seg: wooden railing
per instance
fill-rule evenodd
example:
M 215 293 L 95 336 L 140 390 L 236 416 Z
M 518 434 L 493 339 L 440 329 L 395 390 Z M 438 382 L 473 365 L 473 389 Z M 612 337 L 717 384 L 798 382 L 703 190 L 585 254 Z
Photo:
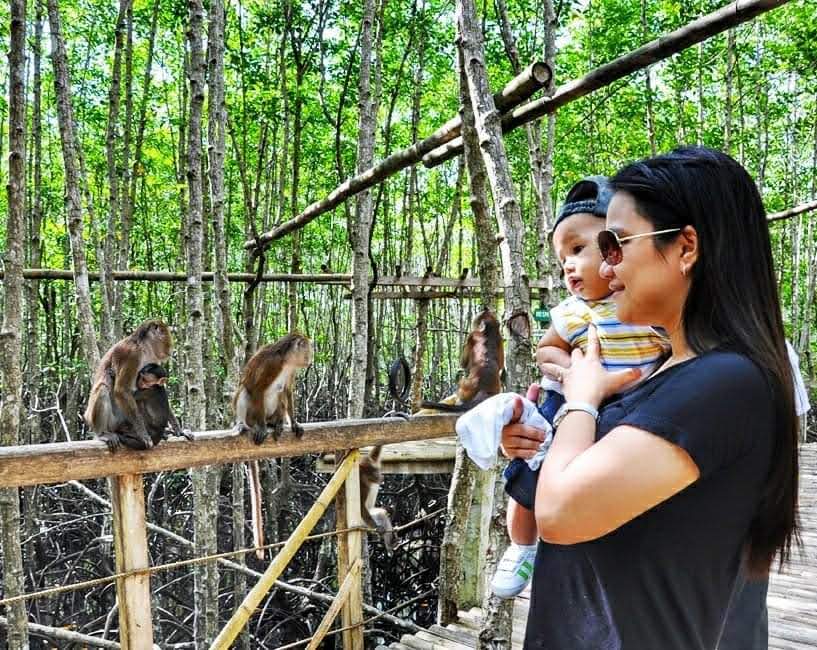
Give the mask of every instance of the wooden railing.
M 103 442 L 85 441 L 0 448 L 0 488 L 28 486 L 94 478 L 110 477 L 116 571 L 127 575 L 116 578 L 121 647 L 128 649 L 153 648 L 150 575 L 137 572 L 149 568 L 142 474 L 146 473 L 267 458 L 282 457 L 341 450 L 351 450 L 312 507 L 214 642 L 211 648 L 228 648 L 342 486 L 345 490 L 345 520 L 338 519 L 338 526 L 344 529 L 346 556 L 339 564 L 337 602 L 331 605 L 310 646 L 315 647 L 339 612 L 343 612 L 344 634 L 344 648 L 363 649 L 362 595 L 360 575 L 363 521 L 360 512 L 358 448 L 374 444 L 387 444 L 452 436 L 456 416 L 435 415 L 414 418 L 409 421 L 394 419 L 351 420 L 305 424 L 303 437 L 295 440 L 288 432 L 279 440 L 256 445 L 246 436 L 239 436 L 231 431 L 214 431 L 198 433 L 193 441 L 172 439 L 144 452 L 126 451 L 111 453 Z

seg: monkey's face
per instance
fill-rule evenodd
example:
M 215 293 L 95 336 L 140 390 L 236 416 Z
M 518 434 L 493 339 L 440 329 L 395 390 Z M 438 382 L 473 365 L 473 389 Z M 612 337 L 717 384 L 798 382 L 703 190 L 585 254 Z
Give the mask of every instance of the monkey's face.
M 160 364 L 170 358 L 172 347 L 172 340 L 170 331 L 167 325 L 161 321 L 152 321 L 148 330 L 146 339 Z
M 294 345 L 292 353 L 292 358 L 298 367 L 305 368 L 312 364 L 314 356 L 314 351 L 312 341 L 305 336 L 299 336 Z
M 488 332 L 494 330 L 499 331 L 499 324 L 493 312 L 488 309 L 485 309 L 476 316 L 473 325 L 473 330 L 483 332 Z
M 140 373 L 137 380 L 137 389 L 140 390 L 152 389 L 153 387 L 166 385 L 166 377 L 159 377 L 151 373 Z

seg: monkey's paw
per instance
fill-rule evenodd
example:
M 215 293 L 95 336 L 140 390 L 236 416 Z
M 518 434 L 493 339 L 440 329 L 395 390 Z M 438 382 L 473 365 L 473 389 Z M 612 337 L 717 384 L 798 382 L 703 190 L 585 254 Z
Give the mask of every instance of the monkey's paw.
M 271 422 L 271 429 L 273 440 L 277 441 L 283 431 L 283 420 L 279 419 Z
M 104 433 L 97 435 L 97 439 L 104 442 L 107 446 L 110 452 L 116 452 L 121 446 L 118 434 L 108 433 Z
M 293 421 L 291 426 L 294 436 L 299 439 L 303 436 L 304 429 L 297 421 Z
M 253 439 L 255 444 L 259 445 L 263 443 L 266 439 L 268 435 L 268 431 L 265 424 L 259 424 L 254 427 L 253 432 Z M 277 437 L 273 429 L 273 436 L 277 441 Z
M 180 430 L 180 435 L 186 439 L 190 441 L 194 440 L 196 438 L 195 437 L 190 429 L 184 429 Z
M 235 425 L 233 429 L 236 434 L 239 435 L 251 432 L 251 428 L 243 422 L 239 421 Z

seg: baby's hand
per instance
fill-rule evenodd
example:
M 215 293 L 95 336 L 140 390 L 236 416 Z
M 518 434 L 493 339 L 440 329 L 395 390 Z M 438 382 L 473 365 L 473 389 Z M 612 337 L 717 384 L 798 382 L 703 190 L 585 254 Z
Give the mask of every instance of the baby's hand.
M 535 404 L 538 402 L 541 387 L 539 383 L 532 383 L 528 388 L 526 394 L 526 398 Z

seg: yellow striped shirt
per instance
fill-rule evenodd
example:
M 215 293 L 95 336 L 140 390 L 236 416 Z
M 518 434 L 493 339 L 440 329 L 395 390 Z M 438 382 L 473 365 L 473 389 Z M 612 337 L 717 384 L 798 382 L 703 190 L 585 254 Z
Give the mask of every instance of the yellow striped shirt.
M 602 365 L 608 370 L 616 370 L 638 368 L 642 370 L 642 378 L 649 376 L 659 360 L 670 351 L 669 339 L 661 328 L 646 326 L 625 324 L 618 321 L 615 303 L 610 299 L 595 301 L 587 301 L 572 295 L 551 310 L 551 320 L 557 334 L 573 348 L 578 347 L 586 353 L 588 334 L 589 323 L 595 324 L 599 337 Z

